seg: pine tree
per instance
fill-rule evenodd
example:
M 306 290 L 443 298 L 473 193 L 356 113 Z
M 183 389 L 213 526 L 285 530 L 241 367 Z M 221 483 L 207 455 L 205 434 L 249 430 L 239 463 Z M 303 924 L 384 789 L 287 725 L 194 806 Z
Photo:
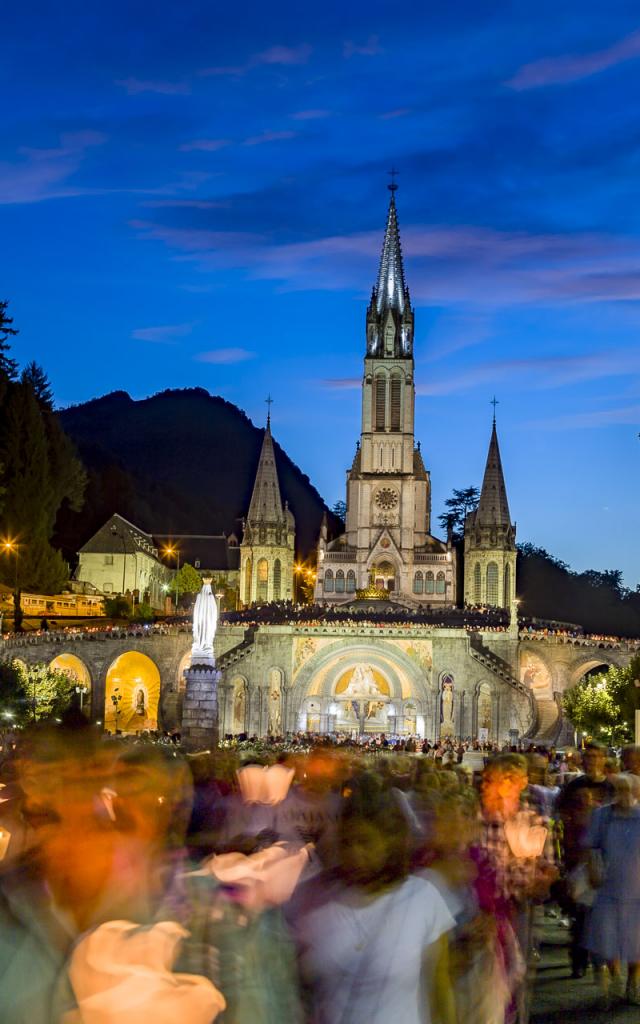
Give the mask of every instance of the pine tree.
M 23 370 L 21 376 L 21 382 L 30 386 L 32 391 L 42 410 L 51 413 L 53 412 L 53 393 L 50 382 L 45 372 L 35 361 L 31 361 Z
M 9 338 L 18 334 L 18 330 L 13 327 L 13 319 L 7 314 L 8 304 L 7 300 L 0 300 L 0 380 L 4 380 L 4 382 L 16 380 L 18 369 L 17 362 L 8 355 L 10 348 L 8 341 Z

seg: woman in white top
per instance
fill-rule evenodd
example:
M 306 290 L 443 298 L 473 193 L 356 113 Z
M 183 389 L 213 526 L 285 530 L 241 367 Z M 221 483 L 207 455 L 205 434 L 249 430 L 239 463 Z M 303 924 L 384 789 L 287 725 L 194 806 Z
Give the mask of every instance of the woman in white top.
M 315 886 L 312 903 L 298 914 L 296 924 L 302 974 L 308 989 L 312 1024 L 452 1024 L 455 1016 L 447 962 L 447 933 L 455 923 L 441 895 L 430 881 L 409 874 L 409 827 L 395 796 L 377 776 L 364 775 L 350 782 L 337 829 L 334 867 L 329 876 Z

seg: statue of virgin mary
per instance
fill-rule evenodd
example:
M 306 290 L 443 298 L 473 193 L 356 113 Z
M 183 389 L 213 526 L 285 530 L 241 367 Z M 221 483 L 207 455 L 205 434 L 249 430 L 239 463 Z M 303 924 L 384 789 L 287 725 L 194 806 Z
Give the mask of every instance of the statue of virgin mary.
M 218 613 L 216 600 L 211 588 L 211 578 L 205 578 L 195 603 L 193 615 L 193 638 L 191 664 L 206 664 L 215 665 L 213 646 L 217 625 Z

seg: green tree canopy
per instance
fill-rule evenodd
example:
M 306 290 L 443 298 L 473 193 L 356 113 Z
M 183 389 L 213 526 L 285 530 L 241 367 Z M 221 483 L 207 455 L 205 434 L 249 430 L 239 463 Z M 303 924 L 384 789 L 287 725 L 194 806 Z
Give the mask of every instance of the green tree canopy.
M 453 530 L 454 540 L 459 540 L 463 534 L 466 516 L 477 508 L 480 496 L 479 489 L 473 485 L 463 489 L 454 489 L 451 497 L 445 500 L 445 512 L 438 517 L 438 521 L 442 529 L 446 531 Z
M 5 384 L 0 409 L 0 492 L 4 504 L 0 526 L 0 536 L 13 543 L 0 557 L 0 580 L 14 590 L 14 626 L 21 629 L 22 614 L 20 598 L 23 589 L 44 593 L 58 593 L 68 577 L 68 569 L 60 554 L 50 544 L 58 512 L 64 503 L 78 510 L 82 503 L 86 480 L 83 468 L 68 437 L 64 433 L 54 412 L 50 385 L 44 371 L 34 363 L 28 365 L 18 381 L 13 360 L 6 365 L 7 336 L 16 333 L 6 313 L 6 303 L 0 303 L 0 385 Z
M 640 708 L 640 656 L 636 656 L 624 669 L 613 665 L 606 673 L 586 677 L 564 694 L 563 705 L 565 714 L 577 729 L 595 738 L 614 743 L 632 742 L 635 731 L 635 711 Z
M 63 672 L 51 669 L 48 665 L 41 663 L 24 667 L 20 662 L 0 662 L 0 711 L 4 714 L 11 714 L 17 723 L 22 724 L 35 720 L 42 720 L 60 717 L 70 706 L 73 699 L 76 682 L 75 678 Z
M 13 327 L 13 318 L 8 315 L 8 302 L 5 300 L 0 300 L 0 384 L 15 380 L 17 376 L 18 368 L 16 361 L 8 355 L 10 349 L 9 338 L 18 334 L 18 330 Z M 2 389 L 0 386 L 0 399 L 2 396 Z
M 171 588 L 174 593 L 183 594 L 191 594 L 199 592 L 202 586 L 202 577 L 198 571 L 189 563 L 185 562 L 174 576 L 172 583 Z
M 331 510 L 334 516 L 340 521 L 344 527 L 346 523 L 347 506 L 345 500 L 340 500 L 335 502 Z

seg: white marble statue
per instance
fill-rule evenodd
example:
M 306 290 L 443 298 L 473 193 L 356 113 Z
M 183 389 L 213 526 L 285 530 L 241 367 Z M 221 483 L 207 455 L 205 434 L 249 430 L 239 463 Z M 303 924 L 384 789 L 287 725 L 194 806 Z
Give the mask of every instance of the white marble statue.
M 350 680 L 347 686 L 341 695 L 342 698 L 350 698 L 379 697 L 381 692 L 375 680 L 372 669 L 370 665 L 358 664 L 354 670 Z
M 211 588 L 211 579 L 204 578 L 203 585 L 196 599 L 193 615 L 193 639 L 191 659 L 191 665 L 202 664 L 215 665 L 213 646 L 217 625 L 218 613 L 216 600 Z

